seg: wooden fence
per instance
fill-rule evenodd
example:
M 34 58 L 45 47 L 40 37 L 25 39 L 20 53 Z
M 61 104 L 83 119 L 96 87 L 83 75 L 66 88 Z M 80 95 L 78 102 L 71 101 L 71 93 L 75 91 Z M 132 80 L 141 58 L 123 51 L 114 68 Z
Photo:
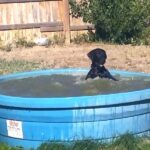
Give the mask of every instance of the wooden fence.
M 29 31 L 30 35 L 33 31 L 35 33 L 40 32 L 38 33 L 47 32 L 60 32 L 64 34 L 65 36 L 65 40 L 66 44 L 69 44 L 71 39 L 71 31 L 76 31 L 92 29 L 95 28 L 91 25 L 83 23 L 82 19 L 81 18 L 77 19 L 71 17 L 69 14 L 70 13 L 69 4 L 68 0 L 0 0 L 0 37 L 4 39 L 13 38 L 15 37 L 10 35 L 15 33 L 13 31 L 17 32 L 21 30 L 23 32 L 23 36 Z

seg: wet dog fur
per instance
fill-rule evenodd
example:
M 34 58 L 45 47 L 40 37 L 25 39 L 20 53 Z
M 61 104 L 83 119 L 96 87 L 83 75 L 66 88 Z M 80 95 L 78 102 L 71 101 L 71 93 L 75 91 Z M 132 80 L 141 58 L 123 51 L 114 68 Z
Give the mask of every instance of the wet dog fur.
M 88 73 L 85 79 L 86 81 L 88 78 L 92 78 L 93 79 L 97 77 L 102 78 L 107 78 L 112 80 L 117 81 L 117 79 L 115 79 L 105 67 L 104 65 L 106 61 L 107 57 L 107 55 L 105 51 L 105 50 L 98 48 L 97 48 L 93 50 L 88 53 L 87 55 L 91 61 L 92 62 L 90 71 Z

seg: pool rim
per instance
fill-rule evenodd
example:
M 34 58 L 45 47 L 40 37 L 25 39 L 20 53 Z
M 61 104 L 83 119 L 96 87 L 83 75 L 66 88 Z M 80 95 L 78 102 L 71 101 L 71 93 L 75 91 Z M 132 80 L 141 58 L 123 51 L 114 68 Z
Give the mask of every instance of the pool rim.
M 149 100 L 150 98 L 150 88 L 148 89 L 140 90 L 136 91 L 126 92 L 110 94 L 106 94 L 87 96 L 68 97 L 64 97 L 38 98 L 17 97 L 14 96 L 0 95 L 0 106 L 3 107 L 10 107 L 26 109 L 59 109 L 57 108 L 62 109 L 81 108 L 85 107 L 88 108 L 93 107 L 93 102 L 89 102 L 93 100 L 94 100 L 96 105 L 94 105 L 94 107 L 98 107 L 108 105 L 122 104 L 126 104 L 132 102 L 138 102 L 144 100 Z M 65 68 L 61 69 L 58 69 L 40 70 L 24 72 L 15 73 L 13 74 L 3 75 L 0 77 L 0 81 L 3 80 L 9 80 L 14 79 L 19 77 L 21 78 L 25 77 L 29 77 L 41 75 L 59 74 L 64 73 L 66 74 L 71 73 L 87 73 L 89 69 L 85 68 Z M 113 74 L 119 74 L 127 76 L 136 76 L 134 77 L 141 76 L 150 77 L 150 74 L 147 73 L 135 72 L 120 70 L 111 70 L 109 71 Z

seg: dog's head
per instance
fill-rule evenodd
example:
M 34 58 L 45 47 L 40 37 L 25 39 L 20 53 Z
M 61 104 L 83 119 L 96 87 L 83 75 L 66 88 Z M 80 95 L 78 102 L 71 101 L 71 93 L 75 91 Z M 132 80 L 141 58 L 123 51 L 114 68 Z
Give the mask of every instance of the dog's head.
M 115 81 L 116 81 L 118 80 L 114 78 L 110 73 L 104 66 L 105 62 L 106 62 L 107 56 L 105 50 L 98 48 L 96 49 L 95 49 L 91 51 L 87 54 L 90 59 L 92 62 L 91 68 L 87 75 L 85 79 L 91 78 L 93 79 L 97 77 L 98 75 L 101 78 L 106 78 L 111 79 Z
M 91 51 L 87 54 L 90 59 L 91 59 L 92 63 L 93 64 L 100 65 L 104 65 L 106 61 L 107 57 L 105 50 L 98 48 L 95 49 Z

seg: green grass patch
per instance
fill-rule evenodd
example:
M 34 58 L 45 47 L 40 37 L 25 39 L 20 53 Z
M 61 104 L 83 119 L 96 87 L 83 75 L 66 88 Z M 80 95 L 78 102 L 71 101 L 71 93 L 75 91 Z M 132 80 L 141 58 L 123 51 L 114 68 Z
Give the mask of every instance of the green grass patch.
M 0 150 L 25 150 L 23 148 L 19 147 L 13 147 L 6 145 L 8 144 L 0 143 Z
M 136 137 L 131 134 L 127 133 L 114 140 L 110 142 L 105 143 L 101 141 L 89 140 L 75 141 L 75 142 L 70 144 L 66 143 L 60 143 L 62 144 L 56 143 L 46 143 L 41 145 L 37 150 L 150 150 L 150 138 L 142 138 Z
M 145 138 L 140 137 L 136 137 L 131 134 L 127 133 L 114 140 L 113 140 L 110 142 L 105 143 L 101 141 L 89 140 L 76 141 L 71 143 L 60 143 L 50 142 L 41 144 L 36 150 L 150 150 L 150 139 L 149 137 Z M 0 150 L 26 150 L 20 147 L 11 147 L 5 144 L 0 144 Z M 32 148 L 31 150 L 33 150 Z
M 35 70 L 39 69 L 39 64 L 37 63 L 22 61 L 15 60 L 9 61 L 3 60 L 5 59 L 0 59 L 0 74 L 6 74 L 18 72 L 27 71 Z

